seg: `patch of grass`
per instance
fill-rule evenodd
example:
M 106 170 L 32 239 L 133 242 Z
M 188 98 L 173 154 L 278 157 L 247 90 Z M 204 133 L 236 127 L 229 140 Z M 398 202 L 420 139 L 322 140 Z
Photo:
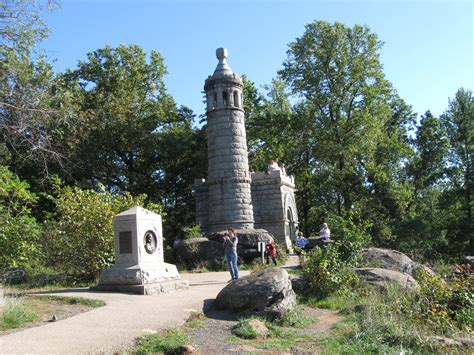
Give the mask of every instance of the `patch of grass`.
M 136 343 L 136 347 L 133 352 L 133 354 L 142 355 L 156 353 L 164 353 L 166 354 L 179 352 L 179 349 L 185 346 L 189 342 L 188 335 L 183 330 L 175 329 L 170 329 L 160 334 L 154 334 L 148 335 L 138 338 Z
M 274 322 L 281 326 L 285 327 L 289 327 L 304 328 L 312 324 L 316 321 L 316 318 L 310 315 L 306 315 L 300 307 L 295 309 L 291 309 L 284 313 L 284 315 L 275 319 Z
M 201 312 L 192 312 L 188 318 L 185 325 L 192 329 L 204 328 L 205 324 L 206 318 L 204 314 Z
M 0 310 L 0 330 L 13 329 L 18 328 L 27 323 L 33 321 L 37 318 L 37 315 L 19 300 L 17 299 L 9 299 L 4 301 Z
M 279 351 L 291 349 L 292 350 L 303 351 L 307 351 L 312 347 L 316 346 L 315 340 L 309 335 L 301 334 L 296 331 L 278 326 L 270 322 L 265 322 L 269 330 L 269 334 L 264 338 L 243 338 L 233 335 L 228 338 L 230 342 L 236 345 L 247 345 L 259 349 L 266 349 Z
M 70 297 L 60 296 L 51 295 L 47 296 L 32 296 L 39 299 L 48 299 L 48 300 L 60 302 L 70 304 L 80 304 L 95 308 L 104 306 L 106 303 L 102 300 L 89 299 L 78 297 Z
M 258 335 L 256 330 L 248 324 L 251 319 L 243 319 L 238 322 L 238 324 L 232 329 L 232 333 L 241 338 L 248 339 L 253 339 L 257 338 Z
M 311 307 L 327 309 L 334 310 L 341 310 L 346 308 L 354 301 L 345 295 L 332 295 L 328 297 L 323 299 L 313 298 L 309 298 L 305 300 L 305 303 L 311 306 Z

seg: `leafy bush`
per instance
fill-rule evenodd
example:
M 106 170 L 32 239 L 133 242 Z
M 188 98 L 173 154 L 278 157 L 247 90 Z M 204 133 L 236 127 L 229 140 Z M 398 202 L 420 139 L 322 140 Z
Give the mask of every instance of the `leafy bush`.
M 203 237 L 201 229 L 199 225 L 192 225 L 194 226 L 183 227 L 182 230 L 184 234 L 184 238 L 185 240 L 190 239 L 194 239 Z
M 415 302 L 410 299 L 405 299 L 405 312 L 414 317 L 420 317 L 432 324 L 432 326 L 440 331 L 445 333 L 451 329 L 458 328 L 467 332 L 471 332 L 474 322 L 474 285 L 468 277 L 457 277 L 447 283 L 440 277 L 436 275 L 432 276 L 422 269 L 416 271 L 415 277 L 419 284 L 419 288 L 417 298 Z
M 339 229 L 338 236 L 334 243 L 320 247 L 315 247 L 312 252 L 306 254 L 303 272 L 304 277 L 310 286 L 309 292 L 314 296 L 318 298 L 323 298 L 335 292 L 343 293 L 348 291 L 349 287 L 355 284 L 358 279 L 353 269 L 357 264 L 360 259 L 362 249 L 367 245 L 369 238 L 367 232 L 369 226 L 364 224 L 357 226 L 353 221 L 351 216 L 345 219 L 340 217 L 336 217 Z
M 73 275 L 80 275 L 89 278 L 97 277 L 101 270 L 114 263 L 114 247 L 113 216 L 133 206 L 141 206 L 145 204 L 146 194 L 134 197 L 127 193 L 120 195 L 112 195 L 102 187 L 99 191 L 89 190 L 82 190 L 76 187 L 62 187 L 60 183 L 56 183 L 54 196 L 48 196 L 56 205 L 55 212 L 45 225 L 46 234 L 44 240 L 45 249 L 50 263 Z M 147 208 L 157 213 L 161 213 L 161 206 L 154 204 L 147 204 Z
M 29 185 L 16 177 L 4 166 L 0 166 L 0 268 L 16 267 L 29 265 L 33 264 L 41 258 L 41 251 L 38 243 L 41 229 L 37 222 L 31 215 L 31 207 L 37 202 L 37 197 L 29 191 Z

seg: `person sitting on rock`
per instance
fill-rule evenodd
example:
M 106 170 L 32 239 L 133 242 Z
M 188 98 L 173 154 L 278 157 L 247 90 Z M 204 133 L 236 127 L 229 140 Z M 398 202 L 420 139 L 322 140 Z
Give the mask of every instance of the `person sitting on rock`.
M 326 242 L 330 240 L 330 235 L 331 233 L 327 223 L 323 223 L 323 227 L 319 232 L 319 236 L 317 239 L 319 240 L 326 241 Z
M 300 248 L 303 249 L 304 249 L 307 244 L 309 243 L 308 239 L 307 239 L 304 237 L 302 232 L 300 231 L 295 241 L 295 246 Z
M 265 253 L 266 259 L 266 263 L 269 264 L 270 258 L 271 258 L 276 267 L 277 263 L 276 256 L 277 251 L 276 246 L 272 237 L 268 237 L 268 240 L 266 246 Z

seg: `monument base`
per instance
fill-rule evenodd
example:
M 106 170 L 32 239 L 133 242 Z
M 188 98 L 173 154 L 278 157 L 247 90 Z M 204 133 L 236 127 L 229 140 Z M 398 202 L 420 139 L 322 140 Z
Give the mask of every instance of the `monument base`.
M 98 286 L 91 287 L 91 290 L 102 291 L 107 291 L 129 293 L 147 295 L 171 292 L 181 289 L 187 288 L 189 284 L 187 280 L 181 280 L 180 276 L 175 265 L 162 262 L 158 263 L 145 263 L 126 267 L 124 266 L 117 266 L 103 270 L 101 274 Z
M 95 291 L 128 293 L 142 295 L 152 295 L 156 294 L 173 292 L 178 290 L 185 289 L 189 288 L 189 280 L 166 280 L 165 281 L 149 283 L 141 285 L 100 285 L 89 288 Z

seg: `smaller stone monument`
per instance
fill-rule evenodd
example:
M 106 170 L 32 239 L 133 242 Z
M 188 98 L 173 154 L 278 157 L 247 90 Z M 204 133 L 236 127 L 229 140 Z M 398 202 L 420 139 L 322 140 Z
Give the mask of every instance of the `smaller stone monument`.
M 92 289 L 102 291 L 114 291 L 146 295 L 172 291 L 188 287 L 188 280 L 182 281 L 175 265 L 164 262 L 162 231 L 162 220 L 160 215 L 139 207 L 134 207 L 119 214 L 114 217 L 115 265 L 114 267 L 103 270 L 100 277 L 99 285 Z

